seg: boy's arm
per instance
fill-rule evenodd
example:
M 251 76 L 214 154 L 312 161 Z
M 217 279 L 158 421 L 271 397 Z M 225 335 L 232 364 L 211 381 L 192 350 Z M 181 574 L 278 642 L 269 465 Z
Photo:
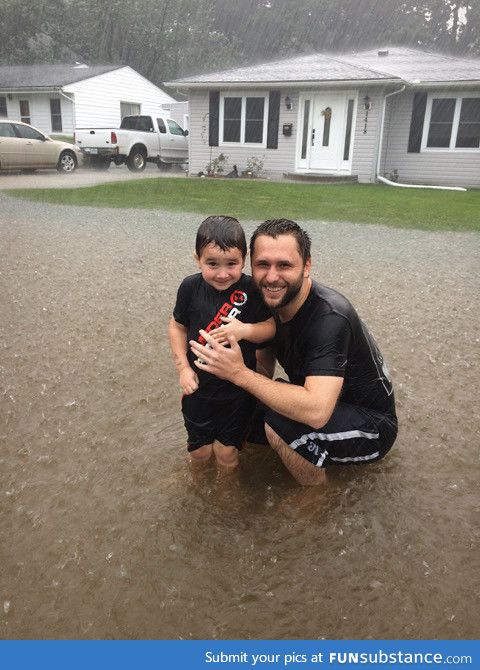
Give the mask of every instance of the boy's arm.
M 174 363 L 177 369 L 179 376 L 179 382 L 184 394 L 189 395 L 193 393 L 198 389 L 199 383 L 197 374 L 190 366 L 187 355 L 188 346 L 187 335 L 187 328 L 183 325 L 179 323 L 172 317 L 169 323 L 168 331 L 170 344 Z
M 257 344 L 270 340 L 274 337 L 276 330 L 275 321 L 273 317 L 269 318 L 268 320 L 256 323 L 244 323 L 235 318 L 225 317 L 221 317 L 225 325 L 210 332 L 210 335 L 218 342 L 222 344 L 226 343 L 228 333 L 233 334 L 237 341 L 244 340 Z

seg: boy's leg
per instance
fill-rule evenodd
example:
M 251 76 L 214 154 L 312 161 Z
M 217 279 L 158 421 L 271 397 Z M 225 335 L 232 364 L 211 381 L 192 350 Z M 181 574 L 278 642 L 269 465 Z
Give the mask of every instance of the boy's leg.
M 213 445 L 213 451 L 215 455 L 217 463 L 222 466 L 227 468 L 232 469 L 238 466 L 239 460 L 239 452 L 237 447 L 233 446 L 228 446 L 223 444 L 216 440 Z
M 205 462 L 209 460 L 212 454 L 213 448 L 213 444 L 207 444 L 192 450 L 190 446 L 187 447 L 191 460 L 197 462 Z

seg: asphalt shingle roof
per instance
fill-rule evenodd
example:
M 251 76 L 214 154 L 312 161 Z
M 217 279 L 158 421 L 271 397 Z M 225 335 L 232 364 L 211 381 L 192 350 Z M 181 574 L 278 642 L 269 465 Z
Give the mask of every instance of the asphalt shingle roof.
M 368 81 L 389 81 L 396 80 L 414 83 L 429 82 L 457 82 L 480 81 L 480 59 L 459 58 L 412 49 L 394 47 L 386 49 L 344 54 L 326 54 L 318 53 L 306 56 L 295 57 L 244 67 L 179 79 L 169 84 L 185 87 L 189 84 L 199 85 L 211 83 L 220 84 L 276 82 L 280 83 L 297 82 Z
M 14 90 L 34 88 L 49 88 L 58 87 L 83 80 L 98 75 L 115 70 L 124 66 L 120 65 L 105 65 L 81 66 L 74 64 L 43 64 L 41 65 L 26 65 L 0 66 L 0 89 L 9 89 Z

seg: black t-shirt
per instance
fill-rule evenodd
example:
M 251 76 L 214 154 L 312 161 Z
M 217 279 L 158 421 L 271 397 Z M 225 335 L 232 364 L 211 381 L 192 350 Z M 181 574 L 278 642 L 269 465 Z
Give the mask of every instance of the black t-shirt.
M 382 413 L 395 413 L 395 408 L 392 383 L 386 366 L 377 345 L 351 304 L 343 295 L 328 287 L 312 282 L 312 288 L 305 302 L 289 322 L 283 323 L 276 317 L 276 334 L 274 344 L 276 356 L 292 383 L 303 386 L 307 376 L 332 376 L 345 377 L 340 400 Z
M 270 310 L 265 306 L 250 277 L 242 273 L 240 280 L 226 290 L 218 291 L 206 282 L 200 273 L 185 278 L 178 289 L 176 302 L 173 313 L 174 320 L 186 327 L 188 340 L 196 340 L 205 343 L 199 333 L 200 328 L 208 332 L 222 325 L 221 316 L 232 316 L 245 323 L 259 323 L 272 317 Z M 239 393 L 238 388 L 233 384 L 201 370 L 194 363 L 195 358 L 189 347 L 188 352 L 189 363 L 198 375 L 200 384 L 197 393 L 203 397 L 230 398 Z M 256 369 L 256 345 L 245 340 L 241 340 L 240 345 L 245 363 L 251 369 Z

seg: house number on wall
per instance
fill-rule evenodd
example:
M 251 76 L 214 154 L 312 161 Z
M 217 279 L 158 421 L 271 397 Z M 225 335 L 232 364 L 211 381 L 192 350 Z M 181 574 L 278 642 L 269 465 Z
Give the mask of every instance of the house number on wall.
M 369 109 L 366 109 L 365 113 L 364 122 L 363 134 L 367 134 L 367 130 L 368 120 Z

